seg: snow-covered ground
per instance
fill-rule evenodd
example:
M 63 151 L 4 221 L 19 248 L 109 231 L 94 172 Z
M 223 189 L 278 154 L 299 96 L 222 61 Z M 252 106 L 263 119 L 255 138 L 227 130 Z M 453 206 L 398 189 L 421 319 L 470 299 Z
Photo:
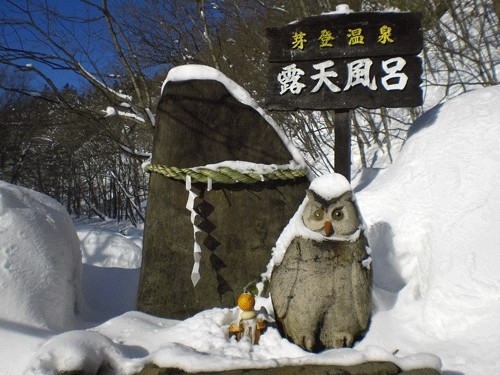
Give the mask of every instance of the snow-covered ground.
M 310 354 L 280 337 L 277 329 L 269 328 L 256 347 L 228 338 L 227 327 L 238 315 L 237 309 L 213 308 L 183 321 L 156 318 L 133 310 L 139 275 L 141 230 L 116 222 L 76 221 L 74 226 L 62 207 L 52 200 L 38 193 L 0 182 L 0 374 L 46 374 L 83 365 L 90 370 L 108 365 L 120 374 L 133 373 L 149 362 L 193 371 L 313 363 L 356 363 L 367 360 L 390 360 L 407 369 L 422 366 L 439 367 L 441 358 L 443 374 L 500 374 L 500 246 L 500 200 L 496 190 L 500 185 L 500 85 L 467 93 L 425 113 L 412 128 L 409 138 L 393 164 L 385 170 L 370 170 L 359 174 L 353 183 L 358 204 L 364 217 L 372 252 L 374 275 L 374 298 L 373 317 L 368 335 L 352 349 L 329 350 L 319 354 Z M 267 299 L 259 299 L 257 303 L 271 308 Z
M 500 85 L 462 95 L 425 113 L 410 129 L 409 136 L 401 152 L 393 164 L 374 178 L 358 184 L 357 200 L 368 226 L 369 241 L 374 253 L 375 313 L 370 331 L 358 348 L 376 345 L 406 353 L 416 351 L 428 351 L 439 355 L 443 362 L 445 370 L 462 372 L 466 374 L 500 374 L 500 274 L 497 270 L 500 266 L 500 199 L 496 192 L 500 182 Z

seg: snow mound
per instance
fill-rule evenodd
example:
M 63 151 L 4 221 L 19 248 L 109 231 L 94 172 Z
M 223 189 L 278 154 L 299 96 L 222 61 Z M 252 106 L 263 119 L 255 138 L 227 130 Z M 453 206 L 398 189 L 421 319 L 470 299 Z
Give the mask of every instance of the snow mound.
M 73 327 L 78 306 L 82 308 L 80 283 L 81 273 L 81 255 L 78 238 L 71 220 L 64 207 L 54 200 L 43 194 L 0 181 L 0 319 L 8 323 L 16 323 L 59 330 Z
M 60 373 L 66 371 L 70 372 L 76 369 L 84 369 L 85 374 L 97 374 L 99 370 L 106 367 L 111 368 L 119 368 L 123 354 L 118 345 L 116 345 L 108 338 L 96 332 L 88 331 L 70 331 L 64 333 L 49 340 L 44 344 L 41 354 L 33 359 L 26 370 L 24 374 L 43 375 Z
M 373 254 L 375 297 L 377 311 L 364 344 L 385 342 L 392 346 L 419 348 L 419 344 L 401 338 L 418 337 L 421 345 L 454 341 L 458 343 L 472 342 L 481 336 L 481 346 L 474 346 L 479 367 L 488 357 L 499 355 L 496 344 L 493 352 L 487 349 L 489 340 L 500 336 L 500 325 L 496 322 L 500 308 L 500 257 L 499 248 L 500 198 L 496 190 L 500 184 L 500 85 L 462 95 L 425 113 L 410 129 L 409 136 L 397 160 L 357 195 L 357 201 L 369 228 L 368 235 Z M 389 326 L 401 328 L 400 339 L 383 338 L 380 331 Z M 453 352 L 442 354 L 443 359 L 457 362 L 456 346 Z M 475 366 L 469 357 L 468 366 Z
M 121 234 L 109 230 L 101 229 L 89 226 L 78 226 L 77 231 L 82 251 L 82 260 L 84 264 L 92 265 L 106 268 L 110 267 L 125 268 L 139 268 L 141 264 L 142 254 L 141 248 L 129 238 Z

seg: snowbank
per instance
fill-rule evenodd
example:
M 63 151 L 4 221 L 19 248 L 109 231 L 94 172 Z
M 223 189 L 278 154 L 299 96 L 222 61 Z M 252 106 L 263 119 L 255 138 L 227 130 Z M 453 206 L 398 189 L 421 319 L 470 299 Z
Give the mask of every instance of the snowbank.
M 376 311 L 370 331 L 360 347 L 376 344 L 391 350 L 399 349 L 401 353 L 426 350 L 440 355 L 446 367 L 456 370 L 467 369 L 466 374 L 495 373 L 498 369 L 500 326 L 498 319 L 500 312 L 500 257 L 499 248 L 500 198 L 496 191 L 500 183 L 500 85 L 464 94 L 424 114 L 411 128 L 408 139 L 395 163 L 383 172 L 370 184 L 357 194 L 357 200 L 369 229 L 368 235 L 373 254 Z M 386 332 L 399 332 L 388 336 Z
M 84 264 L 92 265 L 107 268 L 111 267 L 124 268 L 139 268 L 141 264 L 142 254 L 141 247 L 142 243 L 136 243 L 127 236 L 116 232 L 95 226 L 87 225 L 78 225 L 78 238 L 79 236 L 82 252 L 82 260 Z
M 74 221 L 80 242 L 83 263 L 82 276 L 82 291 L 88 306 L 84 319 L 96 322 L 101 322 L 112 318 L 136 308 L 136 298 L 140 274 L 140 268 L 142 256 L 142 236 L 143 228 L 135 228 L 130 223 L 111 220 L 104 221 L 82 219 Z
M 80 280 L 82 263 L 78 238 L 71 220 L 64 207 L 54 200 L 42 194 L 0 181 L 0 321 L 56 330 L 74 328 L 76 312 L 82 305 Z

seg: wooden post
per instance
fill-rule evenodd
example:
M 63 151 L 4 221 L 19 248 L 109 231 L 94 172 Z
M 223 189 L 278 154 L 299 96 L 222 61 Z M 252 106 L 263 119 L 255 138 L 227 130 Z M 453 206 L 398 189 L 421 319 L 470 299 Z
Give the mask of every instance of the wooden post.
M 334 167 L 335 172 L 343 175 L 350 183 L 351 179 L 351 133 L 350 114 L 350 110 L 335 110 L 334 125 L 335 141 L 334 148 L 335 152 Z

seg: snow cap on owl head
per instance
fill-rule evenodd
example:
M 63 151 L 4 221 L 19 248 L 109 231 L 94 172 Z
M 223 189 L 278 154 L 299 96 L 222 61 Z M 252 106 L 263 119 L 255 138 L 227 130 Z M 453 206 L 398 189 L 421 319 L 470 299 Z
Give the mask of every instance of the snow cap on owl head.
M 347 192 L 352 190 L 351 186 L 347 179 L 343 175 L 336 173 L 328 173 L 314 179 L 311 183 L 309 189 L 311 190 L 324 199 L 327 200 L 338 197 Z

